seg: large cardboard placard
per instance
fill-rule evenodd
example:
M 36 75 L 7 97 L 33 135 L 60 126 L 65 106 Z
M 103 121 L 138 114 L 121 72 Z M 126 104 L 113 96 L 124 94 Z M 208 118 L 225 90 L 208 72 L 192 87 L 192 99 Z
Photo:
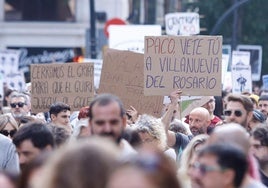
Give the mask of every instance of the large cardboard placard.
M 153 115 L 159 118 L 163 105 L 163 97 L 161 96 L 146 97 L 143 93 L 143 82 L 144 78 L 143 69 L 143 64 L 144 54 L 136 53 L 128 51 L 123 51 L 112 49 L 108 49 L 104 54 L 103 64 L 100 82 L 99 93 L 111 93 L 118 96 L 123 102 L 126 109 L 130 108 L 130 105 L 137 109 L 139 113 L 145 113 Z
M 45 112 L 49 110 L 50 105 L 56 102 L 63 102 L 70 105 L 72 111 L 79 110 L 81 107 L 88 106 L 92 100 L 94 96 L 94 65 L 91 63 L 59 63 L 55 64 L 43 64 L 31 65 L 31 108 L 33 113 L 41 112 Z
M 169 95 L 173 91 L 180 88 L 183 92 L 183 95 L 189 95 L 193 96 L 200 95 L 206 96 L 211 95 L 217 96 L 221 95 L 221 86 L 222 52 L 222 37 L 220 36 L 163 36 L 146 36 L 145 39 L 144 73 L 145 71 L 144 80 L 144 93 L 146 96 L 153 95 Z

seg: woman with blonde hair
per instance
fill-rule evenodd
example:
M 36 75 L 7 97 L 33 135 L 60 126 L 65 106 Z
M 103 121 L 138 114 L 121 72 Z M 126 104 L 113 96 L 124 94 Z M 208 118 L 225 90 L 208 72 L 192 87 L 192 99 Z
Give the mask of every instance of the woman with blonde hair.
M 10 138 L 12 138 L 15 133 L 16 133 L 18 129 L 18 125 L 16 121 L 13 117 L 12 115 L 8 114 L 2 114 L 4 115 L 0 115 L 0 133 Z
M 191 167 L 191 164 L 194 160 L 197 152 L 205 143 L 209 137 L 209 136 L 205 134 L 202 134 L 195 136 L 189 143 L 183 151 L 179 162 L 179 167 L 178 174 L 181 179 L 183 179 L 182 183 L 184 188 L 191 188 L 195 186 L 193 186 L 189 176 L 188 175 L 189 168 Z
M 159 119 L 150 115 L 144 114 L 142 115 L 140 115 L 140 116 L 136 122 L 133 127 L 138 133 L 140 137 L 142 142 L 142 146 L 149 147 L 154 147 L 159 149 L 163 151 L 166 155 L 170 157 L 176 161 L 176 154 L 174 149 L 170 148 L 168 148 L 167 143 L 167 139 L 163 123 L 162 123 L 161 119 Z

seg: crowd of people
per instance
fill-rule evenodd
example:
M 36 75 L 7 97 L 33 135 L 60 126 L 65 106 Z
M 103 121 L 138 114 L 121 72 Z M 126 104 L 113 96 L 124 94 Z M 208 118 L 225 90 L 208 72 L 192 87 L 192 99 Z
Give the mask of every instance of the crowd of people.
M 140 188 L 261 188 L 268 187 L 268 94 L 262 93 L 244 93 L 240 94 L 224 93 L 221 97 L 205 96 L 185 117 L 181 117 L 181 90 L 176 90 L 170 93 L 170 103 L 163 106 L 163 114 L 159 117 L 155 117 L 149 114 L 140 114 L 135 108 L 135 103 L 127 109 L 121 99 L 112 94 L 98 94 L 89 104 L 75 113 L 67 103 L 57 102 L 51 105 L 47 112 L 35 114 L 31 113 L 31 99 L 30 92 L 19 92 L 6 88 L 0 119 L 0 188 Z

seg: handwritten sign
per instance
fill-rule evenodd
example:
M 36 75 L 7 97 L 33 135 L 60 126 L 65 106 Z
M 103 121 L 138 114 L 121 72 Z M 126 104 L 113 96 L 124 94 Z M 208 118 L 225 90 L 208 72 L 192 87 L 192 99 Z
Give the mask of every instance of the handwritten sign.
M 104 55 L 103 64 L 100 82 L 99 93 L 111 93 L 118 96 L 123 102 L 126 109 L 127 109 L 132 105 L 137 109 L 139 113 L 145 113 L 160 117 L 161 112 L 163 103 L 163 97 L 161 96 L 146 97 L 143 93 L 143 83 L 144 77 L 143 68 L 143 64 L 144 54 L 136 53 L 128 51 L 123 51 L 111 49 L 107 49 Z
M 31 65 L 31 94 L 32 110 L 34 113 L 39 112 L 44 112 L 49 110 L 50 105 L 56 102 L 60 101 L 70 105 L 72 110 L 78 110 L 82 107 L 89 105 L 92 100 L 94 96 L 94 65 L 91 63 L 63 63 L 61 64 L 45 64 Z
M 183 92 L 183 95 L 189 95 L 193 96 L 200 95 L 206 96 L 213 95 L 217 96 L 221 94 L 221 86 L 222 38 L 221 36 L 194 36 L 190 37 L 182 36 L 162 36 L 158 37 L 152 36 L 145 36 L 145 45 L 144 70 L 145 74 L 144 79 L 144 93 L 146 96 L 153 95 L 169 95 L 173 91 L 180 88 Z
M 199 15 L 198 13 L 190 13 L 184 12 L 186 13 L 180 12 L 182 13 L 169 13 L 165 15 L 165 21 L 166 33 L 169 35 L 190 35 L 197 34 L 200 32 Z

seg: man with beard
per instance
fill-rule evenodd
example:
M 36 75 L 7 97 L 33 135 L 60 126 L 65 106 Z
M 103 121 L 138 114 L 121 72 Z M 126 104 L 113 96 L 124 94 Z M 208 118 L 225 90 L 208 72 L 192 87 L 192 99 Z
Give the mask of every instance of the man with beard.
M 250 141 L 251 143 L 251 150 L 256 159 L 258 160 L 259 164 L 259 170 L 261 177 L 262 183 L 266 185 L 268 188 L 268 127 L 266 126 L 259 126 L 254 129 L 253 129 Z
M 196 187 L 209 188 L 236 188 L 241 186 L 248 169 L 247 155 L 242 149 L 237 146 L 233 144 L 229 144 L 223 143 L 225 144 L 218 144 L 208 145 L 203 148 L 198 152 L 196 161 L 190 166 L 189 174 L 193 180 L 195 180 L 197 184 Z
M 26 165 L 34 159 L 42 152 L 46 151 L 50 151 L 53 149 L 54 145 L 54 139 L 52 133 L 45 124 L 37 122 L 33 122 L 28 124 L 21 127 L 16 133 L 13 138 L 13 143 L 15 144 L 17 152 L 19 156 L 19 161 L 21 169 L 22 171 Z
M 250 98 L 246 96 L 243 95 L 231 94 L 227 97 L 227 101 L 226 109 L 224 112 L 225 119 L 227 123 L 235 123 L 239 124 L 246 129 L 250 120 L 252 119 L 253 111 L 253 104 Z
M 14 118 L 15 118 L 18 123 L 20 122 L 20 118 L 24 116 L 30 115 L 30 109 L 28 104 L 30 103 L 29 99 L 25 94 L 21 93 L 15 93 L 11 95 L 10 100 L 11 113 Z
M 258 103 L 258 107 L 261 112 L 267 117 L 268 115 L 268 95 L 261 95 L 259 98 Z M 266 120 L 267 123 L 268 119 L 268 117 Z
M 122 135 L 127 123 L 127 119 L 125 110 L 122 102 L 118 97 L 111 94 L 100 94 L 90 103 L 89 110 L 89 124 L 91 131 L 92 135 L 96 135 L 108 137 L 117 143 L 118 143 L 122 150 L 123 157 L 127 155 L 135 152 L 135 151 L 126 140 L 122 139 Z
M 207 134 L 207 129 L 211 122 L 210 117 L 209 111 L 203 107 L 199 107 L 195 108 L 190 112 L 189 117 L 189 126 L 191 133 L 190 135 L 185 135 L 181 133 L 176 133 L 172 131 L 168 130 L 174 113 L 173 112 L 177 110 L 177 106 L 180 96 L 182 92 L 181 90 L 176 90 L 171 93 L 170 98 L 171 102 L 166 112 L 162 117 L 162 121 L 165 126 L 166 133 L 167 137 L 167 142 L 168 146 L 174 148 L 177 153 L 179 153 L 186 147 L 189 142 L 193 137 L 194 136 L 201 134 Z
M 210 124 L 210 116 L 208 110 L 202 107 L 197 107 L 190 112 L 189 117 L 189 123 L 190 129 L 193 135 L 195 136 L 201 134 L 205 134 L 207 133 L 207 129 Z

